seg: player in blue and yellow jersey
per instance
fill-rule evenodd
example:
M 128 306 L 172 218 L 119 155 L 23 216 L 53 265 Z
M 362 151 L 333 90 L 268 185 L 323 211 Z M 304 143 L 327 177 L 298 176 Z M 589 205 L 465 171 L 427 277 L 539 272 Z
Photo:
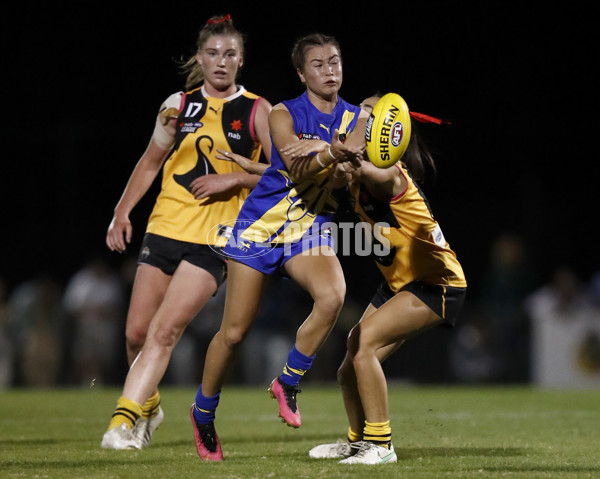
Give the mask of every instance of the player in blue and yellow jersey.
M 347 442 L 319 445 L 310 451 L 309 456 L 315 458 L 340 458 L 344 464 L 379 464 L 398 461 L 391 440 L 391 430 L 388 412 L 387 385 L 381 363 L 408 339 L 437 325 L 453 325 L 464 300 L 467 285 L 462 268 L 444 236 L 415 178 L 420 178 L 428 163 L 433 166 L 433 159 L 419 137 L 415 126 L 407 152 L 399 163 L 387 169 L 377 168 L 366 159 L 358 169 L 349 164 L 337 164 L 333 177 L 334 184 L 339 187 L 349 184 L 354 207 L 359 219 L 369 224 L 380 247 L 375 256 L 377 265 L 384 279 L 358 324 L 353 328 L 348 337 L 347 352 L 338 373 L 349 423 Z M 365 102 L 373 106 L 377 98 L 369 98 Z
M 299 427 L 301 422 L 296 400 L 299 380 L 310 368 L 316 354 L 332 330 L 343 304 L 345 285 L 342 269 L 333 249 L 328 226 L 337 205 L 329 180 L 334 162 L 352 162 L 359 164 L 364 127 L 368 113 L 340 98 L 338 94 L 342 81 L 342 63 L 339 45 L 333 37 L 315 33 L 297 41 L 292 52 L 293 63 L 306 90 L 300 97 L 275 105 L 269 116 L 269 126 L 273 144 L 271 163 L 242 207 L 229 241 L 224 250 L 228 257 L 228 284 L 222 325 L 208 348 L 202 382 L 191 410 L 198 452 L 204 447 L 197 431 L 213 424 L 222 386 L 235 353 L 254 321 L 267 276 L 281 270 L 311 294 L 314 304 L 312 312 L 297 331 L 296 339 L 280 376 L 271 383 L 270 391 L 279 403 L 279 416 L 292 427 Z
M 107 245 L 112 251 L 124 252 L 133 235 L 129 218 L 130 212 L 147 191 L 162 168 L 162 185 L 150 217 L 141 249 L 126 325 L 127 354 L 130 367 L 121 396 L 101 444 L 103 448 L 119 449 L 140 448 L 149 445 L 152 434 L 163 419 L 158 386 L 167 368 L 173 348 L 189 323 L 215 293 L 226 275 L 226 259 L 220 252 L 230 230 L 227 222 L 236 217 L 251 188 L 255 186 L 259 177 L 248 173 L 234 163 L 217 160 L 218 156 L 235 153 L 252 162 L 258 162 L 263 148 L 267 161 L 270 156 L 271 144 L 268 128 L 268 114 L 272 105 L 266 100 L 246 90 L 235 81 L 244 60 L 243 36 L 234 26 L 229 16 L 211 18 L 198 34 L 197 53 L 184 65 L 187 92 L 174 93 L 162 105 L 149 146 L 135 168 L 114 213 L 106 238 Z

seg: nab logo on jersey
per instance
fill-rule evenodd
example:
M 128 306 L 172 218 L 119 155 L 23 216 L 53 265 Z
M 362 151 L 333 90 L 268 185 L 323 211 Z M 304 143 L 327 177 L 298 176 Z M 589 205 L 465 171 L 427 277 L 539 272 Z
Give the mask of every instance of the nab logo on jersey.
M 239 132 L 243 129 L 243 124 L 241 120 L 234 120 L 234 121 L 230 123 L 231 130 L 234 130 L 227 133 L 228 138 L 236 139 L 237 140 L 241 140 L 242 136 Z

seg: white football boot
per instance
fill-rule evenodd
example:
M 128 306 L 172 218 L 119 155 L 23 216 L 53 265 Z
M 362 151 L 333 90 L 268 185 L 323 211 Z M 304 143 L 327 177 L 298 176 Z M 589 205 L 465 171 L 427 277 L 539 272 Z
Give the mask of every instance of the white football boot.
M 353 443 L 351 444 L 346 441 L 338 440 L 336 443 L 324 444 L 313 447 L 309 452 L 309 457 L 315 459 L 342 459 L 347 458 L 355 454 L 359 449 L 361 443 Z
M 121 425 L 105 432 L 101 443 L 101 447 L 107 449 L 125 450 L 128 449 L 141 449 L 139 443 L 133 435 L 133 429 L 127 428 L 125 424 L 121 424 Z
M 164 413 L 161 407 L 159 405 L 157 415 L 147 419 L 142 417 L 138 418 L 132 431 L 134 439 L 138 442 L 138 449 L 149 446 L 154 432 L 160 425 L 163 421 L 164 417 Z
M 359 449 L 357 453 L 338 462 L 341 464 L 357 464 L 376 465 L 397 462 L 397 456 L 392 445 L 390 445 L 390 449 L 383 447 L 367 441 L 361 441 Z

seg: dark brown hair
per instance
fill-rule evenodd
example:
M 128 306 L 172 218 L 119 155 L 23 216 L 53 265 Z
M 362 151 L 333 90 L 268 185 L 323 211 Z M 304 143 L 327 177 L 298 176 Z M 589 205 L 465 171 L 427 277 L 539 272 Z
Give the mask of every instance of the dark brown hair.
M 415 121 L 411 121 L 411 136 L 409 144 L 406 151 L 401 160 L 407 167 L 412 177 L 419 182 L 423 181 L 428 170 L 435 174 L 436 170 L 435 163 L 429 147 L 420 133 Z
M 292 63 L 295 69 L 303 71 L 306 52 L 309 48 L 317 46 L 333 45 L 338 51 L 341 58 L 341 50 L 339 44 L 335 38 L 329 35 L 318 33 L 313 33 L 298 39 L 293 46 L 291 57 Z

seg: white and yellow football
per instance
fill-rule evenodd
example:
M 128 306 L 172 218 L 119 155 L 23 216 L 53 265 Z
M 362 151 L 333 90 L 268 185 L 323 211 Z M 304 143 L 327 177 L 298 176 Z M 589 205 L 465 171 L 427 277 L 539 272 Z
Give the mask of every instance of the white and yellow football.
M 387 93 L 378 100 L 365 126 L 366 150 L 369 159 L 377 168 L 387 168 L 397 163 L 405 153 L 411 138 L 411 122 L 409 109 L 403 98 L 395 93 Z

